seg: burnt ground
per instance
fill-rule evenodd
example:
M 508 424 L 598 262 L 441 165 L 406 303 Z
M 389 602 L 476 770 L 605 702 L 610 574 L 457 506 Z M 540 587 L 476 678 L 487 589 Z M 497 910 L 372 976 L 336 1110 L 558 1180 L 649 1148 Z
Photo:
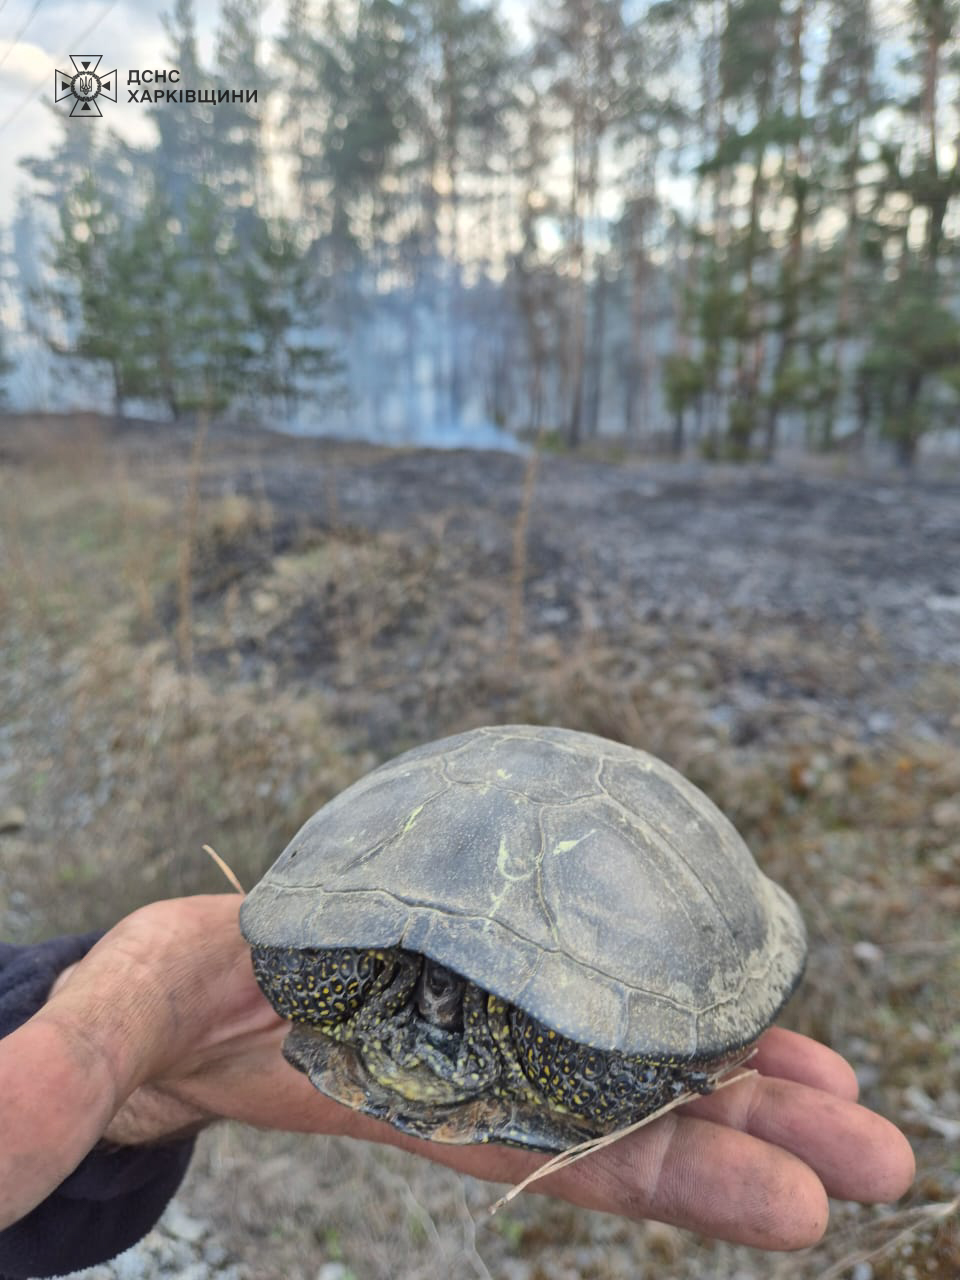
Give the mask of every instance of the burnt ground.
M 241 595 L 265 565 L 262 557 L 334 540 L 385 559 L 395 588 L 365 599 L 363 580 L 319 566 L 315 590 L 273 619 L 270 598 L 259 600 L 264 626 L 245 638 L 239 670 L 246 676 L 298 680 L 338 689 L 338 714 L 364 732 L 372 747 L 395 734 L 417 740 L 433 725 L 423 706 L 437 680 L 475 679 L 489 649 L 498 650 L 520 682 L 541 654 L 588 654 L 596 649 L 631 689 L 670 654 L 710 658 L 708 720 L 736 744 L 777 738 L 785 719 L 828 701 L 833 716 L 855 737 L 880 739 L 894 730 L 935 737 L 951 729 L 951 705 L 918 705 L 914 696 L 932 668 L 954 670 L 960 662 L 960 481 L 760 468 L 727 469 L 702 465 L 606 465 L 552 457 L 539 459 L 526 502 L 530 463 L 510 455 L 427 451 L 398 452 L 268 438 L 253 463 L 215 467 L 202 486 L 207 502 L 232 492 L 269 505 L 273 521 L 264 553 L 263 529 L 251 528 L 247 545 L 234 546 L 231 586 Z M 398 651 L 408 653 L 383 700 L 367 689 L 353 696 L 336 686 L 337 638 L 350 637 L 359 624 L 393 667 Z M 204 588 L 215 595 L 224 589 L 222 556 L 216 554 Z M 201 644 L 204 663 L 224 659 L 229 645 Z M 777 639 L 790 637 L 792 653 L 778 653 Z M 522 577 L 523 618 L 516 616 Z
M 960 1239 L 947 1211 L 959 1193 L 960 1059 L 955 992 L 960 986 L 960 476 L 858 470 L 852 462 L 745 468 L 410 450 L 298 439 L 240 427 L 213 429 L 198 461 L 192 431 L 75 417 L 0 422 L 0 554 L 0 816 L 14 819 L 0 839 L 0 919 L 12 939 L 104 924 L 150 897 L 220 888 L 197 849 L 210 841 L 251 884 L 309 812 L 369 767 L 409 745 L 487 721 L 558 722 L 645 746 L 687 772 L 732 816 L 765 867 L 798 897 L 812 935 L 807 979 L 786 1020 L 848 1054 L 871 1104 L 905 1127 L 917 1150 L 921 1175 L 900 1215 L 839 1204 L 824 1246 L 787 1259 L 714 1244 L 658 1224 L 632 1225 L 531 1198 L 488 1220 L 492 1190 L 414 1160 L 344 1143 L 313 1143 L 223 1128 L 208 1134 L 173 1216 L 130 1274 L 182 1274 L 187 1262 L 158 1262 L 172 1239 L 206 1274 L 291 1280 L 405 1280 L 444 1273 L 510 1280 L 767 1277 L 849 1276 L 871 1280 L 960 1274 Z

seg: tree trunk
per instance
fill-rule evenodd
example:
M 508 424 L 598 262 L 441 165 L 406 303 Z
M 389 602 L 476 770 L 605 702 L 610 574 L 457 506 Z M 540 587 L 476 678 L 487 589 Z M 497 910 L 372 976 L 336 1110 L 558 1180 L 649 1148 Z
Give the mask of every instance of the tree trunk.
M 570 200 L 571 236 L 570 260 L 571 270 L 571 310 L 569 362 L 569 406 L 567 428 L 567 442 L 571 449 L 578 449 L 582 439 L 584 376 L 586 333 L 586 260 L 584 222 L 584 200 L 587 183 L 583 172 L 586 128 L 582 91 L 578 85 L 574 90 L 575 97 L 571 127 L 572 170 Z
M 849 163 L 849 183 L 846 205 L 846 232 L 844 244 L 840 289 L 837 306 L 835 338 L 833 349 L 831 391 L 823 411 L 819 446 L 826 451 L 832 448 L 834 440 L 835 418 L 840 398 L 844 366 L 844 357 L 851 330 L 854 293 L 854 272 L 859 250 L 859 217 L 857 203 L 858 188 L 856 178 L 859 162 L 860 119 L 859 115 L 853 120 Z M 858 92 L 862 100 L 866 90 L 862 72 L 858 81 Z M 857 432 L 862 432 L 863 424 L 858 418 Z
M 780 390 L 784 373 L 788 370 L 796 342 L 796 332 L 800 306 L 799 296 L 805 223 L 806 181 L 803 173 L 805 158 L 802 138 L 797 143 L 793 153 L 793 177 L 795 208 L 787 253 L 781 269 L 782 302 L 781 307 L 780 341 L 773 372 L 765 432 L 764 455 L 768 460 L 774 457 L 777 441 L 778 418 L 782 406 Z M 803 64 L 804 0 L 797 0 L 793 16 L 790 67 L 790 79 L 794 100 L 793 105 L 797 120 L 803 117 Z M 788 149 L 784 148 L 784 168 Z
M 608 286 L 604 262 L 601 258 L 597 265 L 597 272 L 594 288 L 593 322 L 591 327 L 590 362 L 590 393 L 587 399 L 586 428 L 587 433 L 592 439 L 598 435 L 604 364 L 604 346 L 606 311 L 606 301 Z
M 676 458 L 682 458 L 685 449 L 684 426 L 684 410 L 678 408 L 675 413 L 671 441 L 671 453 Z
M 460 125 L 456 92 L 453 87 L 456 75 L 455 49 L 449 31 L 443 36 L 442 55 L 446 93 L 443 108 L 444 147 L 448 186 L 447 199 L 447 260 L 444 283 L 447 315 L 446 334 L 448 378 L 448 410 L 451 424 L 458 424 L 461 420 L 463 405 L 463 374 L 460 356 L 461 340 L 460 272 L 459 253 L 459 149 Z
M 764 456 L 771 460 L 776 452 L 778 419 L 782 404 L 780 390 L 783 376 L 788 370 L 796 343 L 796 331 L 799 314 L 799 296 L 806 195 L 801 179 L 797 177 L 796 205 L 789 246 L 781 273 L 781 286 L 783 293 L 781 312 L 780 341 L 773 371 L 764 442 Z
M 750 197 L 743 299 L 743 329 L 738 341 L 734 396 L 728 423 L 728 442 L 734 457 L 744 457 L 749 454 L 756 422 L 756 408 L 762 352 L 758 347 L 758 336 L 754 331 L 754 275 L 756 266 L 763 167 L 766 148 L 761 144 L 757 150 Z

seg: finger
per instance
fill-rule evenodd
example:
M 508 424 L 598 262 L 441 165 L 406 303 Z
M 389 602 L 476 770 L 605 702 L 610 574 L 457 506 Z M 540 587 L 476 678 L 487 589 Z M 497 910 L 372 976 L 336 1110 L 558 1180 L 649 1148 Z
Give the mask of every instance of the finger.
M 100 1136 L 116 1105 L 112 1075 L 109 1066 L 93 1043 L 50 1018 L 35 1018 L 0 1041 L 0 1129 L 4 1136 L 0 1149 L 0 1229 L 9 1225 L 36 1206 L 73 1171 Z
M 859 1084 L 854 1070 L 844 1058 L 828 1047 L 806 1036 L 775 1026 L 765 1033 L 759 1042 L 757 1052 L 748 1064 L 766 1076 L 773 1076 L 807 1085 L 850 1101 L 856 1101 L 859 1094 Z
M 683 1107 L 684 1115 L 692 1114 L 742 1131 L 793 1154 L 812 1168 L 831 1196 L 865 1202 L 891 1202 L 906 1192 L 915 1174 L 914 1155 L 904 1135 L 886 1119 L 855 1103 L 794 1081 L 761 1076 L 752 1078 Z
M 42 1009 L 0 1043 L 0 1227 L 17 1219 L 46 1197 L 76 1166 L 98 1140 L 124 1099 L 152 1074 L 156 1064 L 184 1057 L 194 1025 L 206 1029 L 218 1021 L 195 995 L 204 982 L 183 980 L 177 988 L 170 975 L 175 961 L 203 975 L 204 943 L 214 946 L 226 923 L 228 969 L 233 962 L 236 906 L 215 897 L 154 905 L 143 909 L 110 931 L 60 983 Z
M 572 1195 L 593 1209 L 615 1205 L 614 1211 L 636 1218 L 652 1218 L 703 1233 L 718 1239 L 770 1250 L 791 1250 L 807 1247 L 822 1238 L 830 1213 L 824 1188 L 814 1172 L 796 1156 L 741 1132 L 697 1118 L 671 1115 L 611 1148 L 609 1161 L 606 1152 L 560 1173 L 571 1178 L 569 1189 L 561 1181 L 555 1189 L 546 1178 L 542 1189 Z
M 556 1196 L 579 1206 L 635 1219 L 656 1219 L 729 1241 L 772 1250 L 798 1249 L 814 1243 L 823 1235 L 828 1219 L 827 1195 L 815 1174 L 795 1156 L 741 1132 L 708 1121 L 670 1115 L 639 1132 L 531 1185 L 529 1191 Z M 361 1117 L 351 1129 L 354 1136 L 387 1141 L 477 1177 L 500 1182 L 517 1183 L 544 1162 L 545 1157 L 503 1147 L 453 1147 L 403 1137 L 380 1122 Z

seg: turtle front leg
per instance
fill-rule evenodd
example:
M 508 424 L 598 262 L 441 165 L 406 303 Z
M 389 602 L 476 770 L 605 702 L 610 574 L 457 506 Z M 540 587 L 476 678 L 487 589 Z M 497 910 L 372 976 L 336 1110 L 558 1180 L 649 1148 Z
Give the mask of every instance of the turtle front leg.
M 484 993 L 472 984 L 467 984 L 462 1003 L 462 1029 L 458 1031 L 444 1029 L 415 1016 L 393 1021 L 389 1027 L 381 1027 L 375 1040 L 364 1045 L 362 1051 L 365 1064 L 379 1082 L 388 1085 L 409 1100 L 454 1103 L 478 1096 L 496 1085 L 500 1076 L 500 1061 L 486 1022 Z

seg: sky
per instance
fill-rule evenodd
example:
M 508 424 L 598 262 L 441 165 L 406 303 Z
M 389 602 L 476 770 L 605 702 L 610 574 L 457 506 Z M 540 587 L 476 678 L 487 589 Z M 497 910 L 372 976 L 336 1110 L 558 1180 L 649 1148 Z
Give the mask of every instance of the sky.
M 134 0 L 0 0 L 0 222 L 8 222 L 14 209 L 18 191 L 28 189 L 29 179 L 16 162 L 25 155 L 46 153 L 62 127 L 53 111 L 55 69 L 72 70 L 70 55 L 80 53 L 102 54 L 99 71 L 119 70 L 117 102 L 100 100 L 103 119 L 69 119 L 68 128 L 112 128 L 131 142 L 148 142 L 154 135 L 150 114 L 155 110 L 176 109 L 172 104 L 162 107 L 128 102 L 127 72 L 131 69 L 164 69 L 172 65 L 165 56 L 167 41 L 160 17 L 173 7 L 173 1 L 138 3 Z M 208 59 L 213 47 L 218 5 L 216 0 L 197 0 L 196 7 L 201 57 Z M 281 0 L 272 0 L 265 12 L 262 35 L 270 38 L 282 28 L 285 6 Z M 72 98 L 55 105 L 58 113 L 68 118 Z

